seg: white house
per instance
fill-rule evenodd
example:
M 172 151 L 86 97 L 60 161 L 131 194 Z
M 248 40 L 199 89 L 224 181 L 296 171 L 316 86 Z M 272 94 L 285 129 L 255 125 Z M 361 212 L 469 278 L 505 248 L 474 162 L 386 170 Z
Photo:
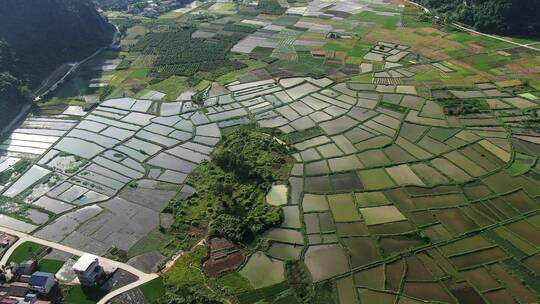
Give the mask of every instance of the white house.
M 94 285 L 97 279 L 104 273 L 103 268 L 99 264 L 98 257 L 94 255 L 89 254 L 85 254 L 81 256 L 73 266 L 73 269 L 77 276 L 81 284 L 82 285 L 89 286 Z

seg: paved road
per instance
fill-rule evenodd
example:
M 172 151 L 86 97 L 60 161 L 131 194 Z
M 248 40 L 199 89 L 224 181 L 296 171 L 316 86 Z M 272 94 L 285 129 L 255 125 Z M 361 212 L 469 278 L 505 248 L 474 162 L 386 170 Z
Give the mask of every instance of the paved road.
M 467 27 L 455 22 L 451 22 L 450 24 L 455 27 L 463 31 L 465 31 L 480 35 L 501 41 L 514 45 L 532 50 L 540 52 L 540 49 L 532 46 L 536 44 L 537 43 L 525 44 L 520 43 L 501 37 L 481 32 L 478 31 L 469 27 Z M 405 0 L 406 2 L 414 5 L 421 8 L 426 12 L 430 14 L 432 14 L 432 12 L 427 8 L 415 2 L 409 0 Z M 435 18 L 440 19 L 439 17 L 434 14 Z
M 129 265 L 102 257 L 98 257 L 100 264 L 106 268 L 119 268 L 129 272 L 137 276 L 140 280 L 113 291 L 108 294 L 96 304 L 104 304 L 116 296 L 139 286 L 154 279 L 160 277 L 155 273 L 145 273 Z M 0 265 L 5 265 L 8 259 L 16 248 L 21 244 L 28 241 L 43 245 L 49 247 L 75 255 L 81 256 L 87 252 L 76 249 L 57 243 L 34 237 L 25 233 L 19 232 L 8 228 L 0 227 L 0 231 L 16 236 L 20 239 L 8 249 L 0 261 Z

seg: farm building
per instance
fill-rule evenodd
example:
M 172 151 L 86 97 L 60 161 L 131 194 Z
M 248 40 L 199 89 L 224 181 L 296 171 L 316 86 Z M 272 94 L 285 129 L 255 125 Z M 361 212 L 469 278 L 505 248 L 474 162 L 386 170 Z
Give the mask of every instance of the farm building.
M 43 272 L 35 272 L 31 277 L 29 282 L 29 286 L 30 290 L 43 294 L 48 294 L 52 289 L 56 283 L 56 281 L 54 275 L 55 274 Z
M 90 254 L 86 254 L 81 256 L 78 261 L 74 264 L 73 269 L 77 275 L 81 284 L 88 286 L 93 285 L 96 281 L 103 273 L 103 268 L 99 264 L 98 257 Z

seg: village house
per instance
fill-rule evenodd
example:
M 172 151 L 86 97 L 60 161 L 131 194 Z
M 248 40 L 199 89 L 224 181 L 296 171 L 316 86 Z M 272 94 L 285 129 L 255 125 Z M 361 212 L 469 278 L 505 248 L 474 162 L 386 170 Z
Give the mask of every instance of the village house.
M 28 285 L 31 290 L 41 294 L 49 294 L 52 289 L 56 284 L 56 280 L 54 274 L 50 273 L 42 272 L 36 272 L 31 275 Z
M 36 294 L 27 294 L 26 296 L 22 297 L 5 297 L 1 299 L 0 300 L 0 304 L 49 304 L 52 302 L 44 300 L 39 300 Z
M 15 273 L 17 276 L 30 275 L 34 273 L 37 268 L 37 264 L 36 261 L 32 260 L 28 260 L 21 262 L 15 269 Z
M 81 256 L 73 266 L 73 269 L 77 276 L 81 284 L 85 286 L 90 286 L 94 285 L 97 280 L 102 276 L 104 272 L 102 267 L 99 264 L 97 256 L 89 254 L 85 254 Z

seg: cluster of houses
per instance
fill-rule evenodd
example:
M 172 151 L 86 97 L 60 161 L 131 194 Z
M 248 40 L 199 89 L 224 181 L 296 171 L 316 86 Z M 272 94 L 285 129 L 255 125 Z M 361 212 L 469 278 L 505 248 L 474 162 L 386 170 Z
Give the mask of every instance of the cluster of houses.
M 4 275 L 6 279 L 6 283 L 0 285 L 0 304 L 48 304 L 53 297 L 52 293 L 57 285 L 57 281 L 55 274 L 39 271 L 37 271 L 37 262 L 32 260 L 22 262 L 18 265 L 9 265 L 5 267 Z M 85 254 L 78 259 L 72 268 L 82 286 L 93 286 L 104 274 L 103 268 L 99 265 L 99 261 L 97 257 L 89 254 Z
M 17 237 L 1 232 L 0 233 L 0 257 L 3 256 L 4 252 L 8 250 L 18 239 Z
M 185 1 L 179 0 L 166 0 L 158 1 L 150 0 L 145 3 L 142 3 L 146 5 L 141 5 L 141 3 L 132 4 L 128 5 L 128 12 L 135 15 L 140 15 L 151 18 L 157 18 L 161 13 L 183 7 L 185 5 Z

